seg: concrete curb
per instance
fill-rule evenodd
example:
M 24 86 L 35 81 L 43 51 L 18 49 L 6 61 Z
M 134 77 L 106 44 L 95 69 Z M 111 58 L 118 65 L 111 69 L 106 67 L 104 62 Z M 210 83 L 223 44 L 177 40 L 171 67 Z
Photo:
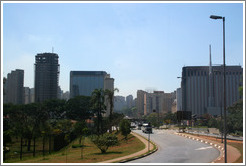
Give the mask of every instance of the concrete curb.
M 154 147 L 154 149 L 152 151 L 142 154 L 141 155 L 126 159 L 119 161 L 117 162 L 122 163 L 123 163 L 131 161 L 145 157 L 150 155 L 154 153 L 158 150 L 158 147 L 154 142 L 150 141 L 150 142 Z M 146 138 L 139 134 L 135 133 L 136 134 L 141 137 L 145 139 L 146 141 L 147 139 Z
M 177 133 L 174 134 L 185 137 L 189 139 L 196 140 L 194 141 L 199 141 L 203 143 L 208 144 L 212 146 L 218 150 L 219 150 L 220 154 L 216 159 L 211 162 L 212 163 L 214 163 L 216 161 L 221 160 L 222 157 L 224 157 L 224 152 L 225 152 L 223 147 L 219 145 L 214 143 L 207 140 L 199 139 L 192 136 L 189 136 L 185 134 L 175 132 Z

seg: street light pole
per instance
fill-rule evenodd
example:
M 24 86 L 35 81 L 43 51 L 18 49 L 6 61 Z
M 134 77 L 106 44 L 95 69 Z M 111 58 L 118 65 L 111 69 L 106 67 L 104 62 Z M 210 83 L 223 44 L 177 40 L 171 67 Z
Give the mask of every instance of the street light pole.
M 225 67 L 226 69 L 225 60 L 225 17 L 218 16 L 212 15 L 209 17 L 212 19 L 222 19 L 223 21 L 223 72 L 224 90 L 223 88 L 224 96 L 224 142 L 225 158 L 225 163 L 227 163 L 227 142 L 226 137 L 227 133 L 226 129 L 227 130 L 226 126 L 227 122 L 226 117 L 226 72 Z

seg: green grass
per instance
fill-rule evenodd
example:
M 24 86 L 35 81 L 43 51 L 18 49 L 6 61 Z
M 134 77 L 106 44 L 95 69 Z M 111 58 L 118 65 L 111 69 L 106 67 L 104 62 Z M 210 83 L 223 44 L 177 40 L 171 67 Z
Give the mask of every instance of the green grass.
M 87 138 L 85 140 L 85 145 L 83 149 L 83 158 L 81 158 L 81 148 L 72 148 L 72 145 L 78 144 L 78 139 L 73 142 L 67 147 L 56 153 L 51 154 L 44 157 L 42 156 L 37 157 L 33 158 L 33 157 L 24 158 L 21 162 L 18 157 L 18 159 L 7 160 L 8 163 L 16 162 L 27 163 L 81 163 L 93 163 L 100 162 L 124 156 L 137 152 L 145 148 L 145 146 L 142 142 L 132 135 L 128 135 L 128 140 L 124 140 L 124 136 L 121 135 L 121 134 L 117 134 L 118 138 L 120 142 L 120 145 L 114 147 L 110 147 L 106 153 L 102 154 L 100 150 Z

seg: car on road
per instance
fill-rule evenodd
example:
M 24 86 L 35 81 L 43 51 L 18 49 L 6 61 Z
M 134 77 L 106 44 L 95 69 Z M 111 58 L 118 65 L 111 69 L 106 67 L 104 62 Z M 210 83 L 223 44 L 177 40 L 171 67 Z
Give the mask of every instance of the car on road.
M 152 133 L 152 126 L 150 124 L 146 123 L 145 122 L 142 126 L 142 132 L 147 133 Z

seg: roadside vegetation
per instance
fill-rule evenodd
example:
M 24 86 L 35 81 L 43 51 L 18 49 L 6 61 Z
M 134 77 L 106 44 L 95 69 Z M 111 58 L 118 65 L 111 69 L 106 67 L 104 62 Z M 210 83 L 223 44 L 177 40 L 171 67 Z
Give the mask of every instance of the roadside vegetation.
M 116 135 L 118 140 L 118 145 L 114 146 L 108 148 L 107 152 L 101 154 L 101 150 L 93 143 L 89 137 L 85 137 L 84 142 L 83 140 L 83 145 L 82 147 L 79 143 L 79 138 L 76 139 L 67 146 L 60 150 L 60 151 L 53 153 L 49 155 L 48 154 L 44 156 L 41 155 L 34 158 L 32 156 L 28 157 L 24 157 L 23 160 L 16 159 L 8 160 L 6 161 L 9 163 L 13 162 L 30 163 L 95 163 L 113 159 L 116 158 L 128 155 L 139 151 L 145 148 L 145 145 L 138 139 L 132 135 L 130 134 L 127 141 L 125 140 L 124 136 L 120 134 L 120 132 L 116 133 L 115 131 L 113 135 Z
M 49 162 L 51 158 L 53 162 L 67 162 L 69 156 L 79 156 L 78 163 L 81 159 L 85 159 L 86 154 L 93 157 L 80 162 L 97 162 L 107 158 L 104 155 L 111 157 L 121 156 L 138 150 L 144 147 L 142 144 L 138 142 L 136 138 L 129 135 L 126 143 L 125 137 L 120 134 L 119 126 L 121 121 L 123 121 L 124 115 L 117 113 L 113 113 L 113 108 L 112 104 L 114 91 L 118 91 L 118 88 L 113 91 L 97 89 L 92 92 L 92 97 L 78 96 L 67 101 L 58 99 L 45 101 L 44 103 L 35 103 L 23 105 L 3 104 L 3 138 L 4 162 L 34 162 Z M 104 116 L 106 108 L 109 108 L 110 112 L 109 117 Z M 128 145 L 134 147 L 134 149 L 129 148 Z M 125 127 L 129 127 L 128 131 L 130 131 L 130 125 Z M 59 154 L 63 159 L 59 159 Z M 68 153 L 73 150 L 73 153 Z M 97 156 L 102 156 L 101 159 Z M 123 149 L 127 147 L 130 149 Z M 58 157 L 56 160 L 54 156 Z M 64 158 L 66 155 L 66 161 Z

